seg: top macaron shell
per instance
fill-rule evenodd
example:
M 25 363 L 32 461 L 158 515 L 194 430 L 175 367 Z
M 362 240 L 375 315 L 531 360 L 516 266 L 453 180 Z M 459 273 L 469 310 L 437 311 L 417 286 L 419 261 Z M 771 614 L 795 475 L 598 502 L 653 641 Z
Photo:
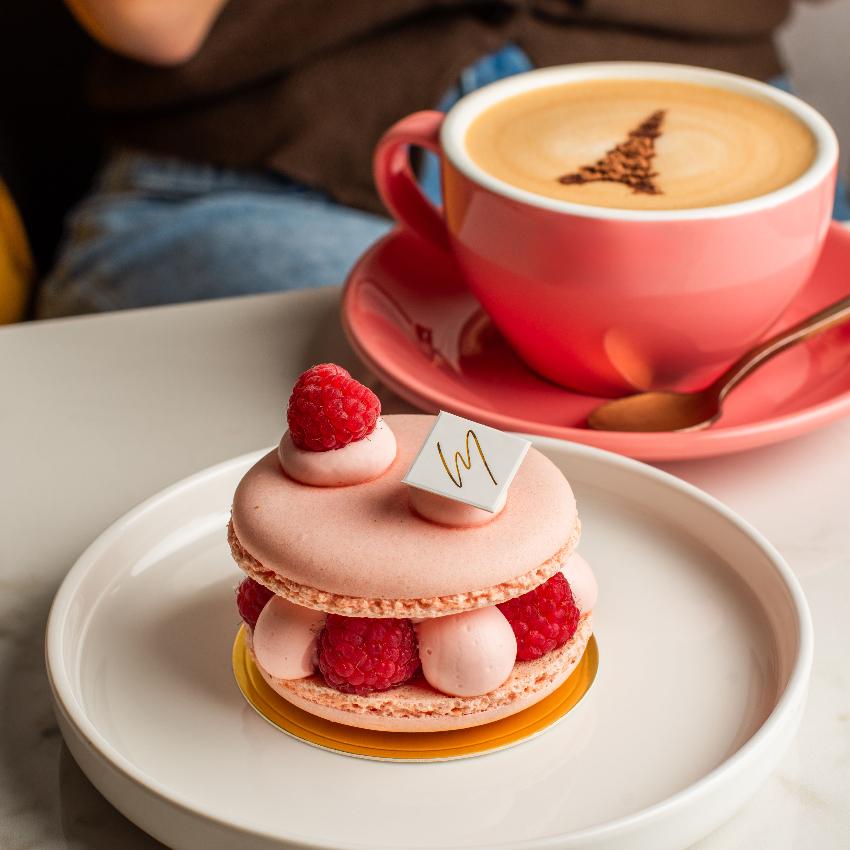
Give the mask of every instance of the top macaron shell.
M 577 538 L 578 520 L 575 499 L 569 484 L 555 465 L 532 447 L 511 484 L 506 508 L 487 525 L 467 528 L 449 528 L 424 520 L 409 509 L 408 488 L 401 481 L 431 429 L 435 417 L 420 415 L 396 415 L 384 417 L 397 438 L 398 452 L 390 468 L 378 478 L 362 484 L 338 487 L 315 487 L 296 482 L 283 473 L 275 450 L 264 457 L 243 477 L 235 494 L 232 512 L 233 530 L 240 544 L 262 567 L 283 579 L 328 593 L 354 597 L 390 600 L 443 597 L 496 586 L 531 572 L 550 560 Z

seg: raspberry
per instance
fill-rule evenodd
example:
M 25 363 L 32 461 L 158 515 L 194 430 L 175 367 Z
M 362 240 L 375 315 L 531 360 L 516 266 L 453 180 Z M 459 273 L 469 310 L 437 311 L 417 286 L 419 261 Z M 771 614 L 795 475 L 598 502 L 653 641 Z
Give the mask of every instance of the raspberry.
M 247 576 L 240 584 L 237 590 L 237 607 L 240 615 L 244 622 L 252 629 L 256 626 L 257 619 L 270 598 L 274 595 L 272 591 Z
M 410 679 L 419 667 L 418 642 L 411 621 L 404 619 L 379 619 L 351 617 L 330 614 L 319 637 L 318 659 L 320 671 L 328 685 L 342 692 L 362 695 L 385 690 L 402 684 Z
M 319 452 L 341 448 L 372 433 L 381 410 L 380 402 L 373 392 L 352 378 L 346 370 L 334 364 L 319 364 L 304 372 L 296 383 L 289 400 L 287 417 L 290 434 L 295 445 L 302 449 Z
M 572 638 L 577 628 L 580 614 L 565 576 L 559 572 L 537 588 L 498 606 L 512 626 L 517 642 L 517 660 L 533 660 L 564 644 Z

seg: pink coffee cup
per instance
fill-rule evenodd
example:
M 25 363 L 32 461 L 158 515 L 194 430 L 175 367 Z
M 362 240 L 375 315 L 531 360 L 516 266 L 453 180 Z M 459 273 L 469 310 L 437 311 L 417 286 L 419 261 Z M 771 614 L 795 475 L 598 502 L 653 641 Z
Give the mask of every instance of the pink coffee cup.
M 541 69 L 499 81 L 462 99 L 447 115 L 432 111 L 415 113 L 399 121 L 382 138 L 375 151 L 374 174 L 379 193 L 396 220 L 430 242 L 452 252 L 471 290 L 518 354 L 540 375 L 585 394 L 616 396 L 647 389 L 699 387 L 758 339 L 786 308 L 807 279 L 819 255 L 830 220 L 839 148 L 833 130 L 821 115 L 800 100 L 760 82 L 718 71 L 657 63 L 594 63 Z M 705 84 L 781 104 L 806 124 L 815 137 L 817 149 L 813 163 L 800 177 L 776 191 L 745 201 L 697 209 L 650 211 L 601 208 L 552 199 L 519 189 L 488 174 L 471 159 L 465 148 L 465 133 L 476 116 L 498 101 L 540 87 L 600 78 L 662 79 Z M 439 210 L 420 192 L 409 162 L 410 145 L 428 149 L 440 155 L 444 204 Z

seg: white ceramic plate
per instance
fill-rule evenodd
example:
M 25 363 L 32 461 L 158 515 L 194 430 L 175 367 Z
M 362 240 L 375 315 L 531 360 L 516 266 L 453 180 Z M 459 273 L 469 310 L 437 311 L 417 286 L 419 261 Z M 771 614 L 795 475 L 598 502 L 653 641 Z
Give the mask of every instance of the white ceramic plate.
M 619 848 L 655 850 L 686 847 L 726 820 L 769 774 L 789 744 L 801 716 L 812 658 L 812 623 L 798 583 L 779 555 L 762 537 L 717 501 L 666 474 L 621 456 L 541 438 L 535 443 L 563 468 L 576 490 L 584 528 L 581 548 L 600 580 L 600 601 L 594 614 L 600 657 L 599 674 L 589 694 L 563 722 L 535 739 L 506 751 L 457 762 L 418 764 L 371 762 L 322 751 L 280 733 L 256 715 L 240 695 L 230 670 L 230 649 L 238 622 L 232 590 L 239 578 L 224 537 L 231 493 L 257 453 L 214 467 L 165 490 L 117 522 L 95 542 L 72 569 L 56 597 L 47 630 L 47 662 L 61 729 L 77 762 L 102 793 L 129 818 L 172 848 L 266 848 L 275 846 L 337 848 Z

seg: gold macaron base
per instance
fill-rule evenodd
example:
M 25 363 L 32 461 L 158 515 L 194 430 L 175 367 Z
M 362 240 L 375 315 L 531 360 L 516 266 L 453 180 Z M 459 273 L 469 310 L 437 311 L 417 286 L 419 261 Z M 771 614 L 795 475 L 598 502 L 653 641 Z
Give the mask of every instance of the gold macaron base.
M 276 693 L 264 680 L 249 651 L 244 626 L 239 629 L 232 649 L 232 667 L 238 685 L 245 699 L 257 713 L 274 726 L 289 735 L 317 747 L 362 758 L 398 761 L 441 761 L 475 756 L 512 746 L 540 733 L 561 719 L 578 704 L 592 685 L 598 669 L 598 649 L 595 637 L 591 637 L 582 658 L 565 682 L 539 702 L 513 715 L 476 727 L 438 732 L 386 732 L 363 729 L 333 722 L 313 715 L 297 707 Z

